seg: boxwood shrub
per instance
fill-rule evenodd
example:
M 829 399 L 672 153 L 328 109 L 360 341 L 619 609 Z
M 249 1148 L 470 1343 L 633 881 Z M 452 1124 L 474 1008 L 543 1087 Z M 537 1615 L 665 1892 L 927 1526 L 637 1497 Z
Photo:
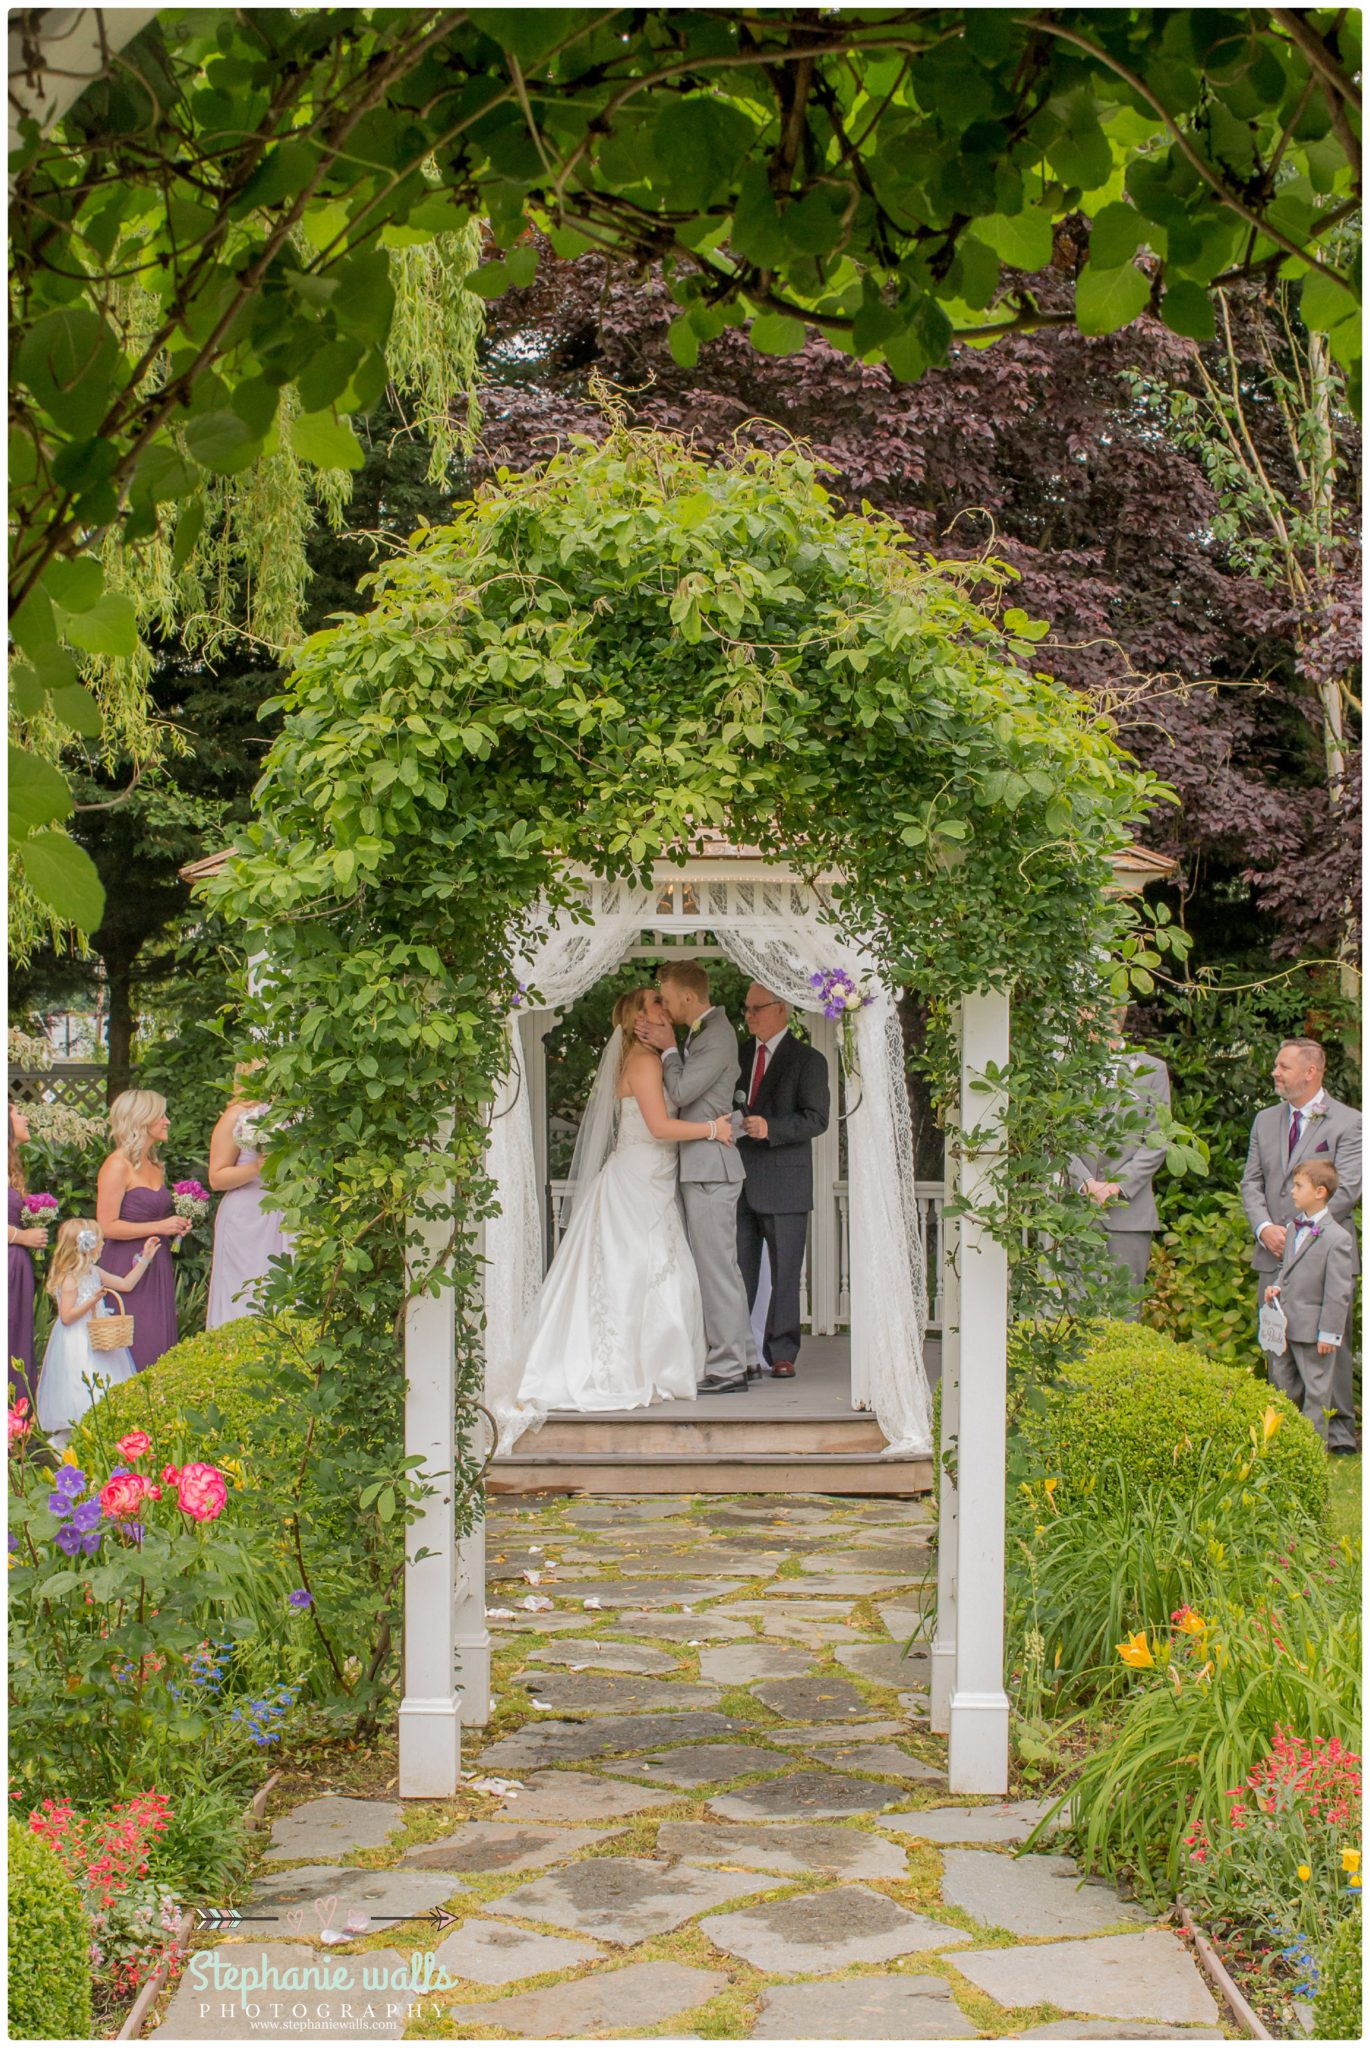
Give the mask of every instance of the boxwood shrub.
M 1036 1394 L 1019 1415 L 1019 1446 L 1035 1466 L 1058 1475 L 1064 1491 L 1083 1492 L 1093 1484 L 1104 1495 L 1119 1482 L 1115 1465 L 1137 1489 L 1161 1480 L 1180 1495 L 1208 1445 L 1222 1462 L 1250 1448 L 1252 1428 L 1260 1435 L 1265 1410 L 1276 1406 L 1283 1423 L 1267 1449 L 1272 1498 L 1321 1516 L 1327 1501 L 1326 1453 L 1315 1429 L 1287 1399 L 1247 1373 L 1215 1362 L 1196 1349 L 1137 1323 L 1099 1323 L 1080 1359 L 1068 1367 L 1058 1382 Z
M 1357 2040 L 1362 2038 L 1363 1921 L 1359 1909 L 1341 1920 L 1321 1952 L 1312 2033 L 1319 2040 Z
M 89 2040 L 93 2030 L 88 1927 L 78 1891 L 49 1846 L 10 1816 L 8 1831 L 8 2031 L 10 2040 Z

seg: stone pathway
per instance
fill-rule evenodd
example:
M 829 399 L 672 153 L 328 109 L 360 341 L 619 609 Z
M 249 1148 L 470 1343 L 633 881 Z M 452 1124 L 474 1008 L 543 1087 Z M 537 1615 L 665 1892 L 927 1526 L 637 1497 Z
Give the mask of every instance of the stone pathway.
M 464 1743 L 464 1793 L 448 1803 L 318 1797 L 277 1816 L 243 1913 L 266 1916 L 198 1948 L 150 2031 L 171 2039 L 722 2038 L 769 2040 L 1223 2039 L 1217 2006 L 1182 1941 L 1052 1848 L 1018 1853 L 1044 1811 L 1039 1802 L 954 1802 L 946 1790 L 944 1745 L 926 1731 L 926 1646 L 901 1654 L 916 1624 L 927 1557 L 927 1509 L 906 1503 L 784 1496 L 773 1499 L 494 1502 L 488 1532 L 494 1607 L 496 1722 Z

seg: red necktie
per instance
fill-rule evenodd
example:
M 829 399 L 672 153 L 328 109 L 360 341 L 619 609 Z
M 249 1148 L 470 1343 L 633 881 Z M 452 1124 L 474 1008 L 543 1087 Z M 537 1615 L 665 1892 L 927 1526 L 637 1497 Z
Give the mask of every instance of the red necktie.
M 764 1076 L 767 1058 L 767 1046 L 762 1043 L 758 1045 L 754 1066 L 748 1102 L 749 1107 L 755 1102 L 761 1081 Z

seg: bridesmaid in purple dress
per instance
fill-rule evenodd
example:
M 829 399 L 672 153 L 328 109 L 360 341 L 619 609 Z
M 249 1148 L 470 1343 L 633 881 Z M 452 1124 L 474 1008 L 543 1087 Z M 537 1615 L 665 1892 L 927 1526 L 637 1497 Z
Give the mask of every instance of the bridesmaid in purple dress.
M 249 1075 L 261 1062 L 253 1061 L 236 1069 L 233 1098 L 214 1126 L 209 1150 L 209 1180 L 211 1188 L 222 1195 L 215 1221 L 214 1252 L 209 1289 L 206 1328 L 212 1330 L 229 1321 L 259 1313 L 259 1299 L 272 1260 L 289 1255 L 291 1245 L 282 1228 L 280 1212 L 268 1206 L 261 1182 L 262 1151 L 255 1139 L 253 1121 L 267 1105 L 242 1091 Z
M 127 1090 L 119 1095 L 110 1107 L 109 1122 L 115 1148 L 101 1166 L 97 1184 L 96 1219 L 106 1239 L 100 1261 L 104 1269 L 121 1276 L 131 1271 L 149 1234 L 175 1239 L 192 1229 L 191 1219 L 176 1216 L 159 1153 L 170 1129 L 164 1097 L 151 1091 Z M 139 1371 L 152 1364 L 178 1341 L 173 1264 L 169 1257 L 150 1266 L 132 1304 L 135 1330 L 130 1348 Z
M 33 1399 L 35 1277 L 31 1252 L 45 1247 L 49 1238 L 45 1227 L 22 1227 L 21 1218 L 26 1182 L 19 1150 L 30 1136 L 27 1118 L 14 1104 L 9 1106 L 8 1267 L 8 1374 L 10 1404 L 21 1395 Z

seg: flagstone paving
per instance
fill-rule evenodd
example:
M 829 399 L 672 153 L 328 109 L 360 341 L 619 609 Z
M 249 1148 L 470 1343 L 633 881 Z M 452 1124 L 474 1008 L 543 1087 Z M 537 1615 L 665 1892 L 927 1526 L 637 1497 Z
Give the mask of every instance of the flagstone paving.
M 241 1911 L 262 1917 L 196 1940 L 199 1950 L 149 2030 L 166 2038 L 256 2040 L 277 2032 L 268 2004 L 202 1989 L 206 1971 L 224 1961 L 318 1966 L 356 1996 L 312 1988 L 281 1995 L 292 2033 L 321 2039 L 638 2037 L 871 2040 L 1222 2038 L 1215 2002 L 1182 1940 L 1058 1851 L 1014 1855 L 1048 1811 L 1047 1801 L 953 1802 L 946 1791 L 944 1743 L 927 1734 L 927 1642 L 900 1652 L 919 1632 L 931 1526 L 927 1504 L 806 1497 L 776 1500 L 577 1500 L 491 1501 L 487 1545 L 503 1581 L 491 1591 L 495 1725 L 463 1734 L 461 1794 L 444 1803 L 320 1795 L 278 1812 Z

